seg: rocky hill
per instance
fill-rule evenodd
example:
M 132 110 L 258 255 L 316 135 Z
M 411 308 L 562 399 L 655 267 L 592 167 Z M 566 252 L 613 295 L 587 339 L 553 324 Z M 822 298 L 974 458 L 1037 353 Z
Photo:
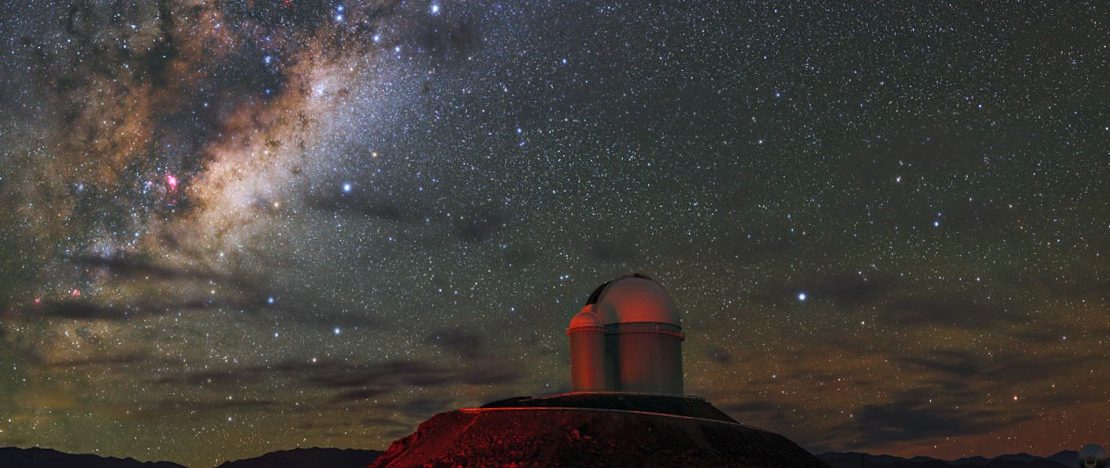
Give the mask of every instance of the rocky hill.
M 513 406 L 513 401 L 524 405 L 527 399 L 497 401 L 490 407 L 465 409 L 438 414 L 420 425 L 415 433 L 394 442 L 373 466 L 380 467 L 437 465 L 496 466 L 520 465 L 529 466 L 733 466 L 758 467 L 823 467 L 827 465 L 783 436 L 726 420 L 623 409 L 560 407 L 549 402 L 527 406 Z M 692 401 L 689 406 L 698 411 L 706 411 L 707 401 Z M 674 406 L 672 402 L 654 402 L 655 406 Z M 593 399 L 594 406 L 606 406 L 604 402 Z

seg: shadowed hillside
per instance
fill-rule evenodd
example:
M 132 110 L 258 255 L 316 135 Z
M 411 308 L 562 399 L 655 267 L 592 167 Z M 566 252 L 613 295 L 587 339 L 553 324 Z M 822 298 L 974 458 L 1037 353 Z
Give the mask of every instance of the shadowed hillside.
M 783 436 L 737 424 L 716 420 L 620 410 L 560 408 L 486 408 L 462 410 L 442 413 L 421 424 L 414 434 L 394 442 L 373 466 L 467 465 L 590 466 L 707 466 L 786 467 L 823 467 L 828 466 Z

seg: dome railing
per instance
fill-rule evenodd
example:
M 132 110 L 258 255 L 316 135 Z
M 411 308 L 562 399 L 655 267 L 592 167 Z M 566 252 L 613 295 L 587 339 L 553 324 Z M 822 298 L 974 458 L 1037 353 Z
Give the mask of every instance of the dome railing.
M 646 333 L 651 333 L 669 335 L 684 340 L 685 336 L 677 326 L 671 324 L 649 323 L 621 323 L 617 324 L 611 324 L 605 327 L 606 334 Z

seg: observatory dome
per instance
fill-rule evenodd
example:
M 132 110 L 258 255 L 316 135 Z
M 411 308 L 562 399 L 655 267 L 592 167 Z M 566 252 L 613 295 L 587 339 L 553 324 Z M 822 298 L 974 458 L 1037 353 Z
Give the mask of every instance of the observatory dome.
M 646 276 L 633 274 L 603 284 L 594 290 L 579 313 L 571 319 L 567 332 L 569 343 L 571 371 L 571 386 L 574 391 L 600 391 L 683 395 L 683 381 L 681 345 L 685 338 L 675 306 L 661 286 Z
M 681 327 L 679 315 L 672 301 L 660 285 L 648 278 L 640 275 L 633 275 L 620 278 L 602 285 L 590 297 L 586 305 L 595 304 L 595 313 L 604 325 L 632 323 L 655 323 L 668 324 Z
M 570 330 L 589 329 L 596 329 L 600 330 L 604 327 L 599 317 L 594 312 L 594 304 L 586 304 L 579 313 L 574 316 L 570 322 L 568 329 Z

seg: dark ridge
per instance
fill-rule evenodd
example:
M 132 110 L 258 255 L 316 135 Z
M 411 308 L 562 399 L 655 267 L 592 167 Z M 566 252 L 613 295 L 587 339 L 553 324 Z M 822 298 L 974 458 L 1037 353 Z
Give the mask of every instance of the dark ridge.
M 272 452 L 253 458 L 226 462 L 218 466 L 222 468 L 307 468 L 314 467 L 351 468 L 364 468 L 374 461 L 383 452 L 372 450 L 321 448 L 302 448 Z
M 1048 457 L 1040 457 L 1022 453 L 1003 455 L 994 458 L 976 457 L 963 458 L 950 461 L 920 456 L 907 459 L 888 455 L 875 455 L 853 452 L 833 452 L 821 454 L 817 457 L 834 468 L 857 468 L 861 466 L 883 468 L 1010 468 L 1072 468 L 1077 466 L 1077 451 L 1062 451 Z
M 48 449 L 34 447 L 28 448 L 5 447 L 0 449 L 0 467 L 37 468 L 185 468 L 181 465 L 170 462 L 144 462 L 129 458 L 104 457 L 91 454 L 71 454 Z

